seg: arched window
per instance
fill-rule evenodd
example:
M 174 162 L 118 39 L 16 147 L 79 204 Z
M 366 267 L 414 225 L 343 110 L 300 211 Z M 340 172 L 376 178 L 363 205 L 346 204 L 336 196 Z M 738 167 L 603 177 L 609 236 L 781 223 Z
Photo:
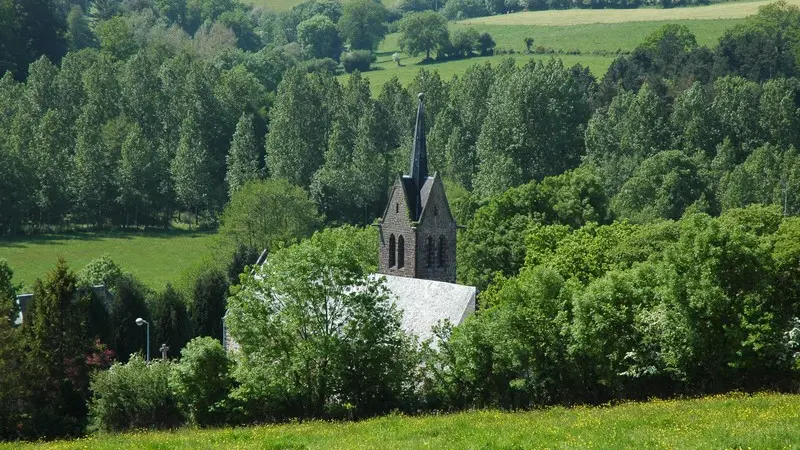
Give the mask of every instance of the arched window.
M 397 267 L 399 268 L 403 268 L 404 266 L 404 239 L 402 235 L 400 235 L 397 242 Z
M 440 235 L 439 239 L 438 256 L 438 266 L 442 268 L 445 264 L 446 252 L 446 241 L 444 236 Z
M 389 240 L 389 267 L 394 267 L 395 265 L 396 252 L 395 236 L 391 233 Z
M 430 269 L 433 265 L 434 257 L 434 240 L 432 236 L 428 236 L 427 240 L 426 249 L 426 267 Z

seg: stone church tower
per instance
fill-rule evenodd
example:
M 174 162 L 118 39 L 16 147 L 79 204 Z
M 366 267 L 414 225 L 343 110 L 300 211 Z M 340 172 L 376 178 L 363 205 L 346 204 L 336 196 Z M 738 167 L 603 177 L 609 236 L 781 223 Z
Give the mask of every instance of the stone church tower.
M 428 173 L 424 116 L 423 94 L 419 94 L 419 100 L 409 174 L 399 176 L 394 183 L 389 198 L 389 202 L 379 223 L 379 272 L 383 274 L 456 283 L 456 223 L 450 210 L 441 179 L 436 172 L 431 178 Z

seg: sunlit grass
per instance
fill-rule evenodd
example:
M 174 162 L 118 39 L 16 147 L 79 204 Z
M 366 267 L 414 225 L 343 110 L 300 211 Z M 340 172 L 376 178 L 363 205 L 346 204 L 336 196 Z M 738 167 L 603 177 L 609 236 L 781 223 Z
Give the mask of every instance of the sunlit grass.
M 161 288 L 168 282 L 175 283 L 181 273 L 208 255 L 214 236 L 210 233 L 173 230 L 164 232 L 93 232 L 35 236 L 36 237 L 7 240 L 0 240 L 0 259 L 7 259 L 15 273 L 14 282 L 24 282 L 28 290 L 36 278 L 41 278 L 54 267 L 59 257 L 63 257 L 75 272 L 93 259 L 107 254 L 125 270 L 132 273 L 145 283 L 154 288 Z
M 621 449 L 792 449 L 800 447 L 800 395 L 759 394 L 754 396 L 740 395 L 718 396 L 691 400 L 655 401 L 608 407 L 553 408 L 539 411 L 515 413 L 484 411 L 435 416 L 405 417 L 395 415 L 359 422 L 312 422 L 242 428 L 207 430 L 184 429 L 174 432 L 146 432 L 92 437 L 85 439 L 44 444 L 41 448 L 62 449 L 94 448 L 99 449 L 185 448 L 198 449 L 222 448 L 251 449 L 465 449 L 568 448 Z M 8 444 L 4 448 L 33 448 Z
M 737 19 L 746 17 L 756 13 L 759 7 L 772 3 L 774 0 L 725 2 L 704 6 L 669 8 L 605 9 L 601 10 L 589 9 L 580 9 L 537 11 L 522 12 L 469 19 L 461 23 L 504 25 L 539 25 L 562 26 L 601 23 L 618 23 L 644 21 L 661 21 L 723 19 Z M 800 0 L 785 0 L 790 5 L 800 5 Z
M 498 49 L 515 51 L 513 58 L 520 64 L 532 58 L 540 59 L 554 57 L 561 58 L 567 67 L 578 64 L 588 67 L 597 78 L 603 77 L 618 51 L 631 51 L 651 33 L 667 23 L 678 23 L 687 26 L 695 35 L 700 45 L 714 46 L 726 29 L 743 22 L 743 18 L 730 20 L 691 20 L 676 22 L 641 22 L 563 26 L 487 25 L 467 25 L 453 22 L 450 26 L 451 32 L 460 28 L 473 27 L 479 31 L 488 31 L 495 41 Z M 470 65 L 488 63 L 496 64 L 508 54 L 437 62 L 421 65 L 424 55 L 412 57 L 399 51 L 398 32 L 387 36 L 378 49 L 374 70 L 364 74 L 370 80 L 373 94 L 377 95 L 382 85 L 395 75 L 404 86 L 409 83 L 421 68 L 438 71 L 444 79 L 449 80 L 454 75 L 463 73 Z M 561 54 L 527 55 L 522 53 L 525 49 L 524 38 L 529 36 L 535 38 L 534 47 L 540 46 L 563 52 Z M 391 58 L 394 52 L 401 53 L 401 66 L 397 65 Z M 576 50 L 581 54 L 562 54 Z M 339 79 L 343 81 L 350 75 L 341 75 Z

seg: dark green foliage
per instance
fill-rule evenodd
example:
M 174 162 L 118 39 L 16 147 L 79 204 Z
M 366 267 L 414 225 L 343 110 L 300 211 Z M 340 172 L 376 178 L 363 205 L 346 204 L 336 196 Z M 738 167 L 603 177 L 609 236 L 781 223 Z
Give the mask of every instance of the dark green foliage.
M 255 247 L 244 244 L 240 244 L 236 249 L 232 256 L 227 268 L 228 283 L 233 286 L 239 283 L 239 277 L 244 271 L 245 267 L 254 266 L 264 249 L 260 250 Z
M 529 227 L 527 239 L 527 260 L 517 276 L 497 279 L 481 295 L 482 310 L 460 327 L 440 329 L 440 351 L 430 365 L 428 392 L 435 402 L 453 407 L 485 406 L 524 407 L 554 403 L 594 402 L 680 393 L 702 394 L 737 389 L 759 389 L 791 386 L 796 380 L 796 356 L 787 341 L 798 311 L 794 264 L 786 264 L 797 255 L 795 219 L 782 219 L 779 208 L 754 207 L 731 211 L 715 219 L 703 214 L 688 214 L 678 221 L 643 225 L 616 224 L 605 226 L 590 225 L 573 231 L 561 225 Z
M 34 298 L 28 309 L 22 329 L 25 357 L 25 364 L 18 378 L 25 393 L 24 402 L 21 406 L 23 414 L 20 431 L 23 436 L 53 437 L 63 435 L 79 435 L 85 426 L 89 373 L 85 358 L 89 351 L 91 342 L 86 333 L 85 325 L 88 297 L 78 290 L 74 273 L 70 272 L 65 262 L 61 259 L 54 270 L 47 274 L 45 280 L 37 280 L 34 287 Z
M 4 0 L 0 4 L 0 74 L 4 74 L 10 70 L 17 79 L 22 80 L 27 77 L 29 64 L 43 56 L 53 61 L 59 61 L 68 48 L 64 37 L 66 25 L 64 17 L 57 8 L 55 0 L 28 0 L 24 1 Z
M 442 51 L 448 47 L 449 42 L 449 38 L 446 19 L 441 15 L 432 11 L 426 11 L 407 14 L 401 21 L 399 27 L 402 34 L 398 42 L 401 49 L 413 56 L 415 56 L 421 53 L 425 53 L 426 59 L 430 59 L 431 52 L 436 51 L 438 56 Z
M 297 36 L 298 42 L 311 57 L 316 58 L 328 58 L 338 59 L 342 49 L 342 43 L 334 22 L 326 16 L 319 14 L 308 19 L 297 25 Z
M 387 11 L 383 3 L 372 0 L 357 0 L 348 2 L 344 6 L 342 16 L 337 25 L 343 39 L 350 43 L 350 49 L 375 50 L 387 31 L 385 23 L 387 19 Z
M 208 337 L 199 337 L 191 340 L 181 352 L 181 359 L 173 368 L 170 380 L 170 388 L 174 390 L 179 403 L 186 417 L 199 426 L 210 426 L 223 424 L 227 421 L 225 401 L 232 386 L 231 370 L 232 364 L 227 352 L 218 340 Z
M 109 370 L 98 372 L 92 380 L 91 387 L 93 396 L 89 406 L 93 429 L 116 432 L 146 428 L 162 428 L 175 427 L 183 423 L 177 400 L 170 387 L 169 378 L 174 364 L 168 361 L 154 361 L 148 365 L 141 356 L 137 355 L 125 364 L 117 363 Z
M 191 337 L 192 327 L 184 298 L 168 283 L 163 291 L 154 296 L 149 303 L 149 309 L 152 321 L 151 326 L 151 355 L 160 355 L 160 345 L 164 344 L 168 346 L 171 355 L 177 355 Z
M 631 177 L 627 180 L 613 200 L 612 207 L 619 218 L 637 222 L 647 222 L 661 218 L 674 220 L 680 218 L 685 210 L 703 198 L 708 198 L 710 194 L 700 173 L 697 163 L 679 151 L 664 151 L 644 160 Z
M 608 218 L 607 198 L 603 192 L 599 178 L 589 170 L 580 169 L 552 178 L 545 179 L 541 184 L 534 182 L 509 190 L 503 194 L 493 198 L 477 210 L 467 229 L 459 235 L 458 246 L 459 263 L 458 276 L 460 282 L 484 290 L 497 275 L 508 276 L 516 275 L 526 259 L 525 235 L 535 226 L 541 224 L 565 223 L 578 227 L 590 221 L 605 222 Z
M 142 318 L 152 324 L 150 314 L 147 308 L 147 300 L 152 294 L 147 287 L 130 275 L 126 275 L 120 278 L 113 287 L 114 297 L 109 319 L 112 331 L 112 340 L 108 343 L 110 348 L 114 351 L 120 361 L 126 362 L 133 353 L 146 353 L 146 340 L 147 334 L 146 326 L 137 326 L 135 319 Z
M 477 151 L 479 166 L 474 182 L 475 189 L 479 196 L 484 197 L 499 194 L 511 187 L 561 173 L 578 165 L 584 146 L 582 136 L 590 113 L 588 93 L 571 71 L 564 68 L 560 60 L 552 59 L 546 62 L 531 61 L 523 67 L 510 69 L 497 80 L 491 92 L 487 115 L 477 142 Z
M 372 63 L 376 61 L 376 56 L 369 50 L 351 50 L 342 54 L 340 60 L 346 72 L 351 73 L 357 70 L 361 72 L 369 71 Z
M 200 273 L 195 280 L 192 289 L 191 309 L 192 335 L 201 337 L 206 336 L 222 341 L 223 317 L 225 316 L 228 293 L 228 281 L 224 273 L 214 268 L 207 268 Z

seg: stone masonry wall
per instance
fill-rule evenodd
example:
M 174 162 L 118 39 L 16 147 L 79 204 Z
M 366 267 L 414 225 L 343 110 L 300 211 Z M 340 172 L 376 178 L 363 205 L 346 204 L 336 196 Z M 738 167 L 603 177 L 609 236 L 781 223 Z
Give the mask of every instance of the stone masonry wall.
M 407 204 L 399 177 L 395 182 L 387 211 L 379 231 L 379 240 L 380 252 L 379 271 L 384 274 L 407 277 L 416 277 L 416 236 L 410 222 Z M 389 245 L 390 237 L 393 233 L 396 241 L 403 235 L 405 246 L 405 263 L 403 268 L 398 268 L 396 264 L 390 267 Z
M 431 192 L 417 230 L 418 255 L 417 266 L 417 277 L 427 279 L 455 283 L 456 277 L 456 224 L 449 209 L 443 185 L 439 177 L 436 177 Z M 439 261 L 439 253 L 440 237 L 444 237 L 445 245 L 444 264 L 440 266 Z M 428 266 L 428 237 L 433 239 L 431 263 Z

